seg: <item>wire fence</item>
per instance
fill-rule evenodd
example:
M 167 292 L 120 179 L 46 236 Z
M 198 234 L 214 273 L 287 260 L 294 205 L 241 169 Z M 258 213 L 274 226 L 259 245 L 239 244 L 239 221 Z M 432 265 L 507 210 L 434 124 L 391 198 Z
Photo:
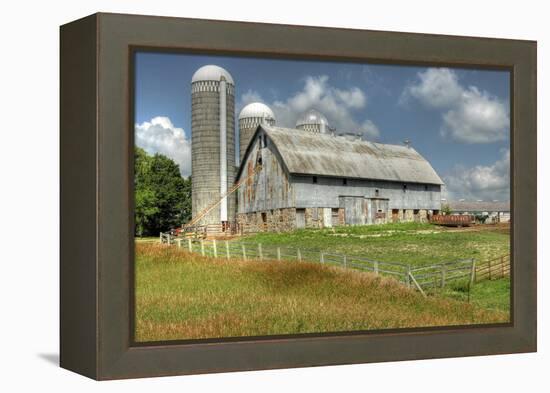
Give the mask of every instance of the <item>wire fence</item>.
M 210 240 L 175 237 L 168 233 L 160 233 L 160 243 L 175 245 L 190 252 L 199 254 L 207 257 L 248 260 L 315 262 L 368 272 L 392 277 L 408 286 L 415 288 L 425 296 L 427 291 L 445 288 L 450 283 L 462 281 L 467 282 L 469 286 L 486 279 L 496 279 L 510 275 L 510 257 L 506 255 L 477 264 L 475 259 L 471 258 L 444 262 L 418 267 L 398 262 L 386 262 L 358 256 L 298 247 L 270 245 L 249 242 L 222 240 Z

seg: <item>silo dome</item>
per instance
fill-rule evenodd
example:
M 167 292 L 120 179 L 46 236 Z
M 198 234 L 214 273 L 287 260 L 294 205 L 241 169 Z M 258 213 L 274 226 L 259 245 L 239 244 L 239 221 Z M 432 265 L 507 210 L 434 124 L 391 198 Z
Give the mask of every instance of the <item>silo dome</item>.
M 323 114 L 318 111 L 314 109 L 310 109 L 303 114 L 299 117 L 296 123 L 296 128 L 302 130 L 308 131 L 316 133 L 328 133 L 330 130 L 327 118 Z
M 242 109 L 239 115 L 239 120 L 247 118 L 261 118 L 271 120 L 276 120 L 273 111 L 266 105 L 262 103 L 258 102 L 254 102 L 247 105 Z
M 275 117 L 273 111 L 266 105 L 262 103 L 256 102 L 246 105 L 241 111 L 238 118 L 239 128 L 239 144 L 240 160 L 242 160 L 248 146 L 256 130 L 260 124 L 266 124 L 270 126 L 275 126 Z
M 197 70 L 192 77 L 192 83 L 200 81 L 220 81 L 222 76 L 225 78 L 226 82 L 234 85 L 233 79 L 231 75 L 228 71 L 223 68 L 216 65 L 205 65 Z

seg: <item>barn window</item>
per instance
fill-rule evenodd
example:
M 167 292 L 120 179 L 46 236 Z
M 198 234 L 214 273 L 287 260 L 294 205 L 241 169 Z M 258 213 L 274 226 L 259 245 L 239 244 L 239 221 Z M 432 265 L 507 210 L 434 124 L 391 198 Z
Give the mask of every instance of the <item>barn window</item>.
M 405 184 L 403 184 L 403 192 L 406 192 L 407 190 L 407 185 Z
M 424 188 L 425 191 L 428 191 L 428 185 L 425 185 Z
M 318 181 L 317 176 L 313 176 L 313 183 L 316 184 L 317 184 Z
M 378 197 L 379 195 L 379 189 L 375 189 L 375 196 Z
M 347 184 L 347 180 L 348 179 L 344 178 L 342 183 L 345 187 Z

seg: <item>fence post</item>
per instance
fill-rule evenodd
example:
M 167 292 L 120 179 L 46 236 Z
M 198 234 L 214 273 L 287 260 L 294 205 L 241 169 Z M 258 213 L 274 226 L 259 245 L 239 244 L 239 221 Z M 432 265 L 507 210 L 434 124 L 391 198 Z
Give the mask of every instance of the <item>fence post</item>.
M 441 272 L 441 288 L 444 288 L 446 283 L 446 266 L 444 265 L 442 265 Z
M 407 265 L 406 281 L 406 285 L 410 287 L 411 285 L 410 279 L 411 275 L 411 264 Z
M 471 270 L 470 285 L 472 285 L 475 283 L 476 277 L 476 264 L 475 259 L 472 258 L 471 261 Z
M 488 263 L 488 272 L 489 280 L 493 279 L 491 277 L 491 268 L 492 270 L 491 264 L 491 260 L 489 260 Z
M 177 243 L 177 247 L 180 248 L 181 248 L 181 239 L 177 239 L 176 241 Z
M 263 260 L 262 248 L 261 243 L 258 243 L 258 251 L 260 260 Z
M 504 276 L 504 256 L 502 256 L 500 257 L 501 267 L 500 265 L 501 269 L 501 278 L 505 277 Z
M 281 259 L 281 254 L 280 247 L 277 247 L 277 260 L 280 261 Z
M 242 245 L 241 243 L 242 248 L 243 258 L 245 260 L 247 259 L 246 254 L 246 250 L 244 242 Z
M 301 256 L 301 252 L 300 249 L 297 249 L 297 256 L 299 261 L 301 262 L 302 258 Z
M 322 251 L 320 254 L 320 262 L 323 263 L 324 263 L 324 254 Z
M 410 271 L 410 269 L 408 273 L 409 281 L 409 282 L 412 281 L 416 287 L 420 292 L 424 298 L 427 298 L 427 296 L 425 292 L 424 292 L 422 288 L 416 280 Z
M 345 255 L 344 254 L 343 259 L 344 268 L 347 268 L 347 256 Z
M 202 238 L 200 241 L 201 249 L 201 255 L 204 256 L 205 256 L 204 242 Z
M 193 248 L 192 250 L 192 239 L 190 238 L 188 238 L 188 246 L 189 252 L 192 252 Z
M 168 232 L 167 237 L 167 244 L 170 245 L 171 245 L 171 236 Z
M 378 261 L 374 261 L 374 271 L 377 276 L 379 273 L 379 265 Z
M 214 257 L 218 258 L 216 257 L 218 256 L 217 253 L 217 246 L 216 241 L 217 240 L 213 239 L 213 247 Z
M 226 251 L 226 255 L 227 259 L 230 259 L 230 256 L 229 243 L 226 239 L 225 241 Z
M 160 232 L 159 237 L 159 241 L 162 245 L 163 241 L 163 234 L 164 233 Z

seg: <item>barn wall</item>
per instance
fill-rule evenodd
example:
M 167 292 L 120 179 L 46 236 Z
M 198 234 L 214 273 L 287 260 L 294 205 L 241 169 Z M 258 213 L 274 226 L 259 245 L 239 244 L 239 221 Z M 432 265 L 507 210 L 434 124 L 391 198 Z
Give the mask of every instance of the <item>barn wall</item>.
M 268 142 L 266 148 L 261 148 L 260 137 L 265 134 L 259 133 L 251 143 L 253 147 L 243 163 L 244 169 L 240 178 L 244 178 L 253 172 L 259 157 L 261 157 L 262 165 L 262 170 L 240 187 L 237 193 L 238 205 L 237 213 L 247 213 L 294 207 L 294 195 L 292 186 L 288 179 L 288 176 L 282 166 L 272 144 Z
M 425 185 L 408 183 L 406 191 L 403 190 L 403 183 L 374 181 L 357 179 L 347 179 L 347 185 L 343 185 L 343 179 L 337 178 L 318 177 L 315 185 L 312 176 L 292 176 L 291 181 L 295 194 L 296 208 L 319 207 L 339 207 L 339 196 L 361 196 L 369 198 L 382 198 L 389 199 L 388 209 L 396 209 L 411 210 L 416 209 L 441 210 L 441 194 L 439 185 L 428 185 L 425 191 Z M 376 195 L 376 188 L 380 192 Z

